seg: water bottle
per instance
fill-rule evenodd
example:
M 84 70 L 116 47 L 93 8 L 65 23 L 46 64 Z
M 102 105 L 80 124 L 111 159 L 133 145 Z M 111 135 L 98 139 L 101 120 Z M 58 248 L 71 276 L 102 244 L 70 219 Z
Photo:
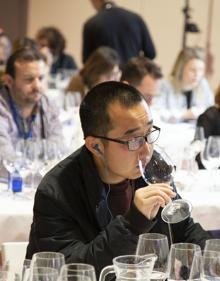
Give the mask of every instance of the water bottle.
M 22 192 L 22 178 L 18 172 L 16 171 L 10 174 L 10 180 L 12 192 L 15 193 Z

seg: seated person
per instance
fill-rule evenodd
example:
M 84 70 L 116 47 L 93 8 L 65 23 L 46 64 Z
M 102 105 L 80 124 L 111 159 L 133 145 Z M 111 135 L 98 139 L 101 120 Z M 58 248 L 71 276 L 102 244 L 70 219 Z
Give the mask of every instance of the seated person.
M 48 62 L 48 64 L 51 59 L 51 67 L 50 72 L 51 74 L 55 74 L 59 71 L 66 70 L 76 70 L 77 66 L 73 57 L 69 55 L 64 52 L 66 46 L 66 42 L 64 37 L 60 30 L 54 27 L 44 27 L 38 31 L 36 36 L 36 40 L 40 47 L 42 51 L 47 57 Z
M 165 80 L 161 83 L 160 94 L 160 98 L 157 102 L 160 107 L 165 109 L 163 118 L 164 117 L 165 121 L 176 122 L 181 121 L 185 121 L 195 119 L 208 107 L 212 105 L 214 101 L 212 92 L 208 83 L 208 82 L 204 76 L 205 70 L 205 64 L 203 52 L 198 48 L 189 48 L 187 47 L 179 53 L 176 60 L 169 80 Z
M 100 47 L 94 51 L 90 56 L 81 70 L 78 75 L 74 76 L 66 90 L 66 92 L 78 92 L 81 94 L 81 98 L 85 96 L 86 92 L 96 85 L 102 82 L 109 81 L 113 80 L 118 81 L 120 80 L 121 72 L 119 68 L 120 61 L 118 55 L 116 51 L 109 47 Z
M 13 42 L 13 52 L 14 52 L 22 48 L 32 48 L 39 49 L 39 47 L 36 41 L 30 38 L 31 37 L 20 37 L 16 38 Z
M 18 50 L 9 57 L 6 67 L 6 72 L 3 86 L 0 90 L 0 155 L 3 159 L 5 156 L 10 157 L 10 155 L 14 155 L 14 146 L 19 139 L 38 138 L 47 139 L 56 141 L 62 139 L 62 129 L 58 117 L 58 111 L 54 105 L 49 101 L 45 95 L 46 85 L 46 77 L 47 69 L 44 56 L 37 49 L 24 48 Z
M 203 113 L 199 116 L 197 122 L 197 126 L 200 126 L 204 128 L 204 130 L 205 138 L 209 138 L 208 137 L 213 135 L 220 136 L 220 86 L 219 86 L 216 93 L 215 100 L 215 105 L 214 105 L 210 107 Z
M 168 225 L 161 219 L 161 209 L 173 198 L 179 198 L 178 194 L 172 190 L 171 186 L 165 183 L 146 185 L 141 177 L 141 173 L 138 166 L 138 161 L 140 157 L 150 162 L 153 150 L 153 143 L 159 137 L 159 128 L 153 126 L 153 120 L 148 106 L 142 95 L 133 87 L 124 83 L 113 81 L 100 83 L 89 91 L 82 102 L 80 108 L 80 118 L 85 140 L 85 145 L 60 163 L 43 178 L 36 192 L 34 207 L 34 214 L 26 257 L 30 259 L 35 252 L 44 251 L 58 251 L 64 254 L 67 263 L 81 262 L 94 265 L 98 277 L 103 267 L 112 263 L 112 259 L 116 256 L 135 253 L 139 234 L 149 232 L 163 233 L 169 236 Z M 174 243 L 181 242 L 197 243 L 203 248 L 206 240 L 210 237 L 198 223 L 194 223 L 190 217 L 185 220 L 171 226 L 173 234 Z
M 7 61 L 8 57 L 10 56 L 12 47 L 11 42 L 11 41 L 6 33 L 1 29 L 0 30 L 0 85 L 2 85 L 3 81 L 2 79 L 4 74 Z
M 121 81 L 126 82 L 127 82 L 141 92 L 141 93 L 145 98 L 149 106 L 152 106 L 154 97 L 157 95 L 161 78 L 163 77 L 160 67 L 152 61 L 151 60 L 144 57 L 136 57 L 138 58 L 133 58 L 129 60 L 127 64 L 123 67 L 121 79 Z

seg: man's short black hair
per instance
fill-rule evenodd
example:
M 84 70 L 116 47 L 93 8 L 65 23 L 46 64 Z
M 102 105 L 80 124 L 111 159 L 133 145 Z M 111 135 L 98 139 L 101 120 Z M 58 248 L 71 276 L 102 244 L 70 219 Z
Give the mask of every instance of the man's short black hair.
M 80 116 L 82 129 L 85 137 L 95 135 L 101 135 L 105 136 L 112 128 L 112 126 L 108 110 L 109 105 L 115 102 L 119 102 L 123 107 L 130 108 L 140 103 L 144 100 L 143 96 L 133 87 L 121 82 L 111 81 L 99 84 L 90 90 L 83 100 L 80 107 Z
M 24 47 L 24 48 L 19 49 L 16 51 L 8 58 L 6 66 L 6 74 L 8 74 L 12 77 L 15 78 L 15 63 L 18 62 L 28 62 L 39 61 L 41 60 L 45 62 L 46 60 L 44 55 L 40 53 L 40 51 L 34 48 L 28 48 Z

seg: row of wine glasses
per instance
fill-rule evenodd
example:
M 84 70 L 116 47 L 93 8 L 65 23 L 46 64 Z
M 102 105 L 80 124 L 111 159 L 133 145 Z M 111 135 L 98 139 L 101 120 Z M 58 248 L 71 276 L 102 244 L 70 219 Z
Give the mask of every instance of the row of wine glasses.
M 15 144 L 15 152 L 14 156 L 6 157 L 1 161 L 8 172 L 8 191 L 15 193 L 19 193 L 21 191 L 25 188 L 29 190 L 29 191 L 35 189 L 46 172 L 47 172 L 58 162 L 67 155 L 68 151 L 58 142 L 53 141 L 44 139 L 43 140 L 33 139 L 24 140 L 22 139 Z
M 25 260 L 23 265 L 22 276 L 21 280 L 24 281 L 58 281 L 56 280 L 63 281 L 96 281 L 96 277 L 94 267 L 88 264 L 77 263 L 65 264 L 64 256 L 62 253 L 50 252 L 38 252 L 33 255 L 32 260 Z
M 169 251 L 168 240 L 165 235 L 157 233 L 146 233 L 139 236 L 136 253 L 136 255 L 156 254 L 157 258 L 155 262 L 153 270 L 150 277 L 150 280 L 164 281 L 167 280 L 198 280 L 220 280 L 220 239 L 210 239 L 206 241 L 204 250 L 202 253 L 200 246 L 190 243 L 180 243 L 172 244 Z
M 207 240 L 203 253 L 198 245 L 190 243 L 180 243 L 172 244 L 169 251 L 167 236 L 157 233 L 146 233 L 139 236 L 136 253 L 133 255 L 118 256 L 113 259 L 113 264 L 102 269 L 99 280 L 104 281 L 109 273 L 115 273 L 117 281 L 141 281 L 190 280 L 198 281 L 205 280 L 220 280 L 220 239 L 213 239 Z M 90 264 L 76 263 L 65 264 L 64 254 L 56 252 L 38 252 L 33 255 L 32 260 L 24 260 L 22 272 L 18 275 L 16 280 L 27 281 L 96 281 L 96 276 L 94 267 Z M 15 280 L 14 278 L 9 279 L 10 273 L 10 263 L 4 270 L 0 271 L 0 280 L 8 281 Z M 1 280 L 1 272 L 4 277 Z

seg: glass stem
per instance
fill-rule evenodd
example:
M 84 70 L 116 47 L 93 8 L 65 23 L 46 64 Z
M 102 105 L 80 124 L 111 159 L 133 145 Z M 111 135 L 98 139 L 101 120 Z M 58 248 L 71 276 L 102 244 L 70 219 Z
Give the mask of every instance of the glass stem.
M 169 233 L 170 245 L 174 244 L 173 243 L 173 238 L 171 224 L 170 223 L 166 223 L 168 224 L 168 231 Z

